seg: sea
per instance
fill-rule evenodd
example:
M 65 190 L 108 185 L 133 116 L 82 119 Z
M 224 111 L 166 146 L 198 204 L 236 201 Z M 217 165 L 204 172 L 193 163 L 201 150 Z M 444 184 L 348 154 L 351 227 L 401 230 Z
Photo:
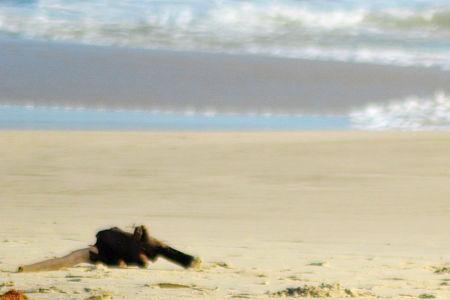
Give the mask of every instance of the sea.
M 0 129 L 84 129 L 227 130 L 449 130 L 450 124 L 450 0 L 132 0 L 124 1 L 102 0 L 1 0 L 0 5 Z

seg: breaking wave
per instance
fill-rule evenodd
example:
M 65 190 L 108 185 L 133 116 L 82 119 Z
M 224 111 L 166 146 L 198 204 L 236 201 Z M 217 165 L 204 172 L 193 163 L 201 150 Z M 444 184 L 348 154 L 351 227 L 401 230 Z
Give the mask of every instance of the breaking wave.
M 111 1 L 103 0 L 81 1 L 55 0 L 21 1 L 0 1 L 0 33 L 10 36 L 100 45 L 109 45 L 148 48 L 157 48 L 234 53 L 252 53 L 278 56 L 380 63 L 450 67 L 450 2 L 441 0 L 429 1 L 420 0 L 406 1 L 353 1 L 347 0 L 329 1 L 325 0 L 307 1 L 282 0 L 276 1 L 223 0 L 219 1 L 193 0 L 173 0 L 161 1 L 149 0 Z
M 384 104 L 373 104 L 361 109 L 352 111 L 349 116 L 352 127 L 356 129 L 367 130 L 394 130 L 417 131 L 440 130 L 450 130 L 450 97 L 444 93 L 439 92 L 427 98 L 423 98 L 412 96 L 405 99 L 394 101 Z

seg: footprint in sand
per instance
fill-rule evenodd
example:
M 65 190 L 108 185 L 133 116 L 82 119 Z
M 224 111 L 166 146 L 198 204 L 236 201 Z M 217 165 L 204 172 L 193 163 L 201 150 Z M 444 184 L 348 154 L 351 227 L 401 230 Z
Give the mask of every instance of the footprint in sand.
M 254 298 L 254 295 L 248 294 L 243 293 L 245 294 L 236 294 L 232 296 L 231 297 L 231 298 L 246 299 L 250 299 Z
M 303 281 L 305 280 L 295 275 L 290 275 L 292 276 L 288 276 L 287 279 L 294 281 Z
M 176 283 L 163 282 L 161 283 L 151 284 L 147 284 L 144 286 L 153 288 L 170 289 L 189 289 L 197 291 L 202 293 L 209 292 L 219 289 L 217 287 L 212 289 L 207 288 L 199 287 L 193 284 L 189 285 L 182 284 Z
M 93 295 L 85 299 L 88 300 L 108 300 L 112 299 L 112 295 L 109 293 L 103 293 L 101 294 Z
M 436 266 L 432 266 L 431 269 L 434 270 L 434 273 L 439 274 L 450 274 L 450 267 L 448 266 L 442 266 L 438 267 Z
M 153 285 L 160 288 L 171 289 L 189 288 L 191 288 L 194 286 L 181 284 L 173 283 L 156 283 L 158 284 Z
M 312 262 L 311 262 L 307 265 L 311 266 L 324 267 L 329 267 L 329 264 L 325 261 L 314 261 Z
M 67 281 L 74 282 L 81 282 L 83 278 L 82 276 L 75 275 L 69 274 L 64 277 L 67 278 Z
M 23 291 L 27 294 L 42 294 L 57 293 L 68 294 L 68 292 L 61 289 L 57 287 L 53 286 L 49 287 L 42 287 L 34 289 Z
M 360 297 L 371 298 L 376 296 L 369 291 L 344 288 L 341 287 L 340 284 L 329 284 L 323 283 L 318 286 L 306 285 L 295 288 L 287 288 L 283 290 L 277 292 L 267 293 L 272 296 L 283 297 L 301 297 L 324 298 L 328 298 L 332 297 L 341 298 L 355 298 Z
M 92 295 L 85 299 L 88 300 L 108 300 L 113 298 L 113 293 L 109 291 L 101 289 L 102 288 L 90 288 L 86 287 L 85 289 L 84 287 L 84 291 L 91 294 Z
M 405 279 L 397 277 L 390 277 L 388 278 L 384 278 L 384 280 L 391 281 L 405 281 Z
M 8 281 L 6 282 L 1 282 L 0 284 L 0 288 L 7 287 L 11 287 L 15 285 L 16 284 L 12 281 Z
M 227 269 L 232 269 L 232 268 L 228 263 L 224 262 L 211 262 L 209 266 L 211 268 L 219 267 Z
M 432 294 L 425 293 L 423 294 L 418 295 L 418 298 L 421 299 L 434 299 L 437 297 Z

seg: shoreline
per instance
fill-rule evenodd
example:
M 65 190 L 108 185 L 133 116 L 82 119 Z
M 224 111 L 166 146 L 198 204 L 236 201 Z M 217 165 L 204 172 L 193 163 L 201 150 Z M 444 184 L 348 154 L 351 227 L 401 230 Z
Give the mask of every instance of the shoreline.
M 351 128 L 349 118 L 345 116 L 334 115 L 284 115 L 231 113 L 227 114 L 208 111 L 204 112 L 189 111 L 185 112 L 163 111 L 151 111 L 139 110 L 135 111 L 119 110 L 75 108 L 19 106 L 0 105 L 0 130 L 16 129 L 69 130 L 104 130 L 108 131 L 121 130 L 133 130 L 142 131 L 151 130 L 174 131 L 189 131 L 193 130 L 204 131 L 227 131 L 231 130 L 242 131 L 253 131 L 282 130 L 286 131 L 303 130 L 347 130 Z
M 450 73 L 436 68 L 387 66 L 358 63 L 332 62 L 244 55 L 216 54 L 93 46 L 23 40 L 1 39 L 0 44 L 0 104 L 59 106 L 78 106 L 90 108 L 162 110 L 184 111 L 188 110 L 249 113 L 269 112 L 275 114 L 346 114 L 352 109 L 365 106 L 369 103 L 377 103 L 411 96 L 426 97 L 438 91 L 450 93 Z

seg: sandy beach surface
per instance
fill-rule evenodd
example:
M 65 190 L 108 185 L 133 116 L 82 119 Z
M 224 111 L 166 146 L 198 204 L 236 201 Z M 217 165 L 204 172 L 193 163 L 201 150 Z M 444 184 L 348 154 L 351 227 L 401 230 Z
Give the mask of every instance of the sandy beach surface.
M 337 299 L 351 297 L 393 299 L 450 298 L 450 183 L 450 133 L 369 133 L 363 132 L 205 133 L 97 132 L 3 131 L 0 135 L 0 293 L 12 288 L 24 290 L 31 299 L 185 299 L 261 298 L 312 295 Z M 177 248 L 202 257 L 203 267 L 197 270 L 184 270 L 160 259 L 146 270 L 134 268 L 121 269 L 84 265 L 61 271 L 29 274 L 14 273 L 18 265 L 65 254 L 95 242 L 96 231 L 115 225 L 129 230 L 135 224 L 147 224 L 153 234 Z

